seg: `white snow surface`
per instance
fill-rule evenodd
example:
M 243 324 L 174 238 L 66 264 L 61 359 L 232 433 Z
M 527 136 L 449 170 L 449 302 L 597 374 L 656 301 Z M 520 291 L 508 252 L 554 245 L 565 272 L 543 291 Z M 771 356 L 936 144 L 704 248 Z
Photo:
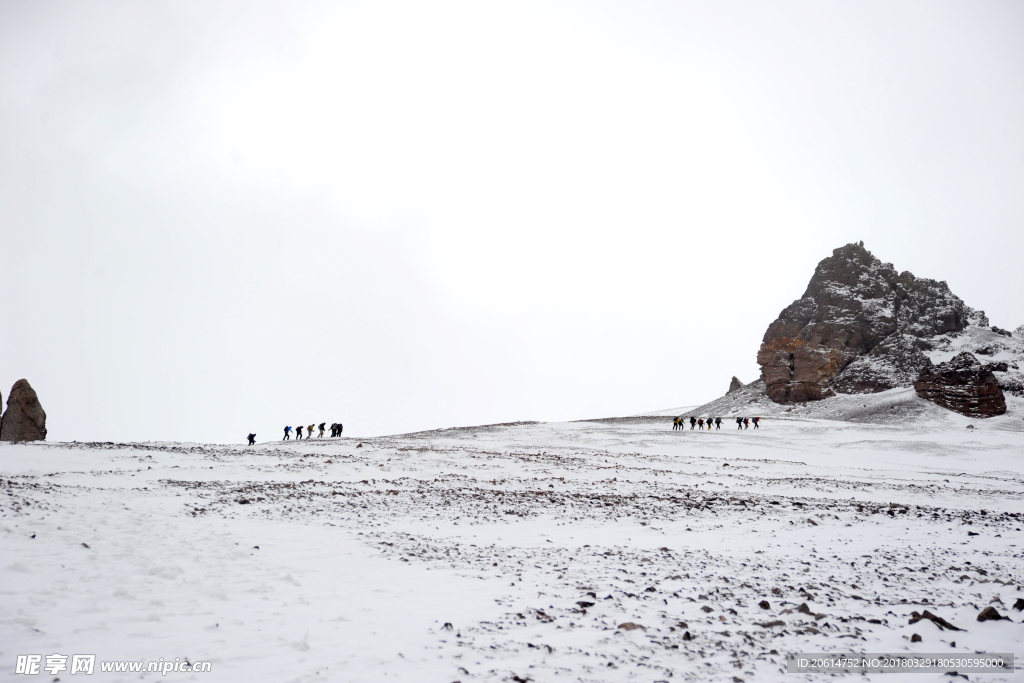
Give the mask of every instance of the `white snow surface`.
M 1007 415 L 976 421 L 942 410 L 903 389 L 788 407 L 769 403 L 756 382 L 698 409 L 706 414 L 764 416 L 760 429 L 738 430 L 730 418 L 720 431 L 673 431 L 669 416 L 643 416 L 564 423 L 515 423 L 373 438 L 272 442 L 252 447 L 172 443 L 41 443 L 0 445 L 0 679 L 29 680 L 13 673 L 17 654 L 96 654 L 99 659 L 212 661 L 212 673 L 94 674 L 96 680 L 317 681 L 811 681 L 821 677 L 784 673 L 787 652 L 1015 652 L 1017 672 L 969 675 L 971 681 L 1020 681 L 1024 613 L 1013 609 L 1024 584 L 1024 400 L 1009 395 Z M 944 631 L 928 619 L 909 624 L 912 613 L 929 610 L 965 631 Z M 955 680 L 940 674 L 865 675 L 866 680 Z M 1011 620 L 977 622 L 977 614 L 989 604 Z

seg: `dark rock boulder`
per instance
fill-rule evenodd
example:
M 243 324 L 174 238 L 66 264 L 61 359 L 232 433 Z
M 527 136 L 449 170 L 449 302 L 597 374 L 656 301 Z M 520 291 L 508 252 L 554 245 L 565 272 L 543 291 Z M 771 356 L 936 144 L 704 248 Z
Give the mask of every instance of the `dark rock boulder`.
M 12 387 L 7 403 L 7 409 L 0 420 L 0 440 L 7 441 L 23 441 L 46 440 L 46 415 L 39 401 L 36 393 L 26 379 L 20 379 Z
M 924 368 L 914 386 L 918 396 L 950 410 L 972 417 L 988 417 L 1006 413 L 1006 404 L 1004 395 L 993 373 L 988 367 L 981 364 L 976 357 L 967 352 L 962 352 L 948 362 Z
M 979 324 L 989 324 L 982 311 L 976 312 L 951 293 L 946 283 L 897 272 L 891 264 L 883 263 L 865 249 L 862 242 L 843 246 L 819 263 L 803 296 L 781 312 L 765 333 L 758 357 L 769 398 L 781 404 L 823 399 L 837 392 L 852 393 L 875 392 L 912 384 L 919 371 L 930 363 L 920 349 L 927 348 L 926 337 L 965 330 L 972 315 Z
M 740 381 L 737 377 L 733 376 L 727 393 L 731 393 L 739 389 L 743 388 L 744 383 Z

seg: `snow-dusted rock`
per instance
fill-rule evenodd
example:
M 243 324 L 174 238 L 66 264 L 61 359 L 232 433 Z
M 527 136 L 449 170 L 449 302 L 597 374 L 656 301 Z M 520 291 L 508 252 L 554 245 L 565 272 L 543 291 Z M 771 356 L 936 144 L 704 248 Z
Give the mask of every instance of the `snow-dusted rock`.
M 727 393 L 731 393 L 739 389 L 743 388 L 744 383 L 737 378 L 738 377 L 733 376 Z
M 767 329 L 758 355 L 769 398 L 779 403 L 795 403 L 822 399 L 837 393 L 872 393 L 911 385 L 919 372 L 929 364 L 924 352 L 931 347 L 927 340 L 940 335 L 960 333 L 970 325 L 987 326 L 989 322 L 983 311 L 974 311 L 950 291 L 945 282 L 916 277 L 908 272 L 898 273 L 890 263 L 882 263 L 858 242 L 838 248 L 818 265 L 802 298 L 790 304 Z
M 990 368 L 981 364 L 976 357 L 967 352 L 962 352 L 948 362 L 926 368 L 921 374 L 914 386 L 918 396 L 944 407 L 968 416 L 987 417 L 1004 414 L 1006 410 L 1005 398 L 995 376 Z

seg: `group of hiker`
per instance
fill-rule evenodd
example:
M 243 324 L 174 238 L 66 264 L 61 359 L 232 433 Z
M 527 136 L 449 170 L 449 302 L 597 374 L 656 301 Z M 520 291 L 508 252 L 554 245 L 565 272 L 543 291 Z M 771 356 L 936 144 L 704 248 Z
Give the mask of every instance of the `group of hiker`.
M 715 429 L 721 430 L 722 417 L 712 418 L 700 418 L 689 416 L 690 431 L 696 428 L 702 430 L 706 427 L 708 430 Z M 758 430 L 761 417 L 736 417 L 737 430 L 748 429 L 751 423 Z M 673 430 L 684 430 L 687 417 L 679 416 L 674 418 L 673 423 Z
M 311 424 L 305 427 L 306 431 L 305 439 L 313 438 L 315 427 L 319 430 L 317 438 L 323 438 L 325 433 L 326 423 L 320 423 L 319 425 Z M 332 423 L 330 426 L 330 438 L 340 437 L 343 431 L 343 425 L 340 423 Z M 303 439 L 303 426 L 299 425 L 294 428 L 295 438 L 299 440 Z M 290 440 L 293 429 L 293 426 L 285 426 L 283 440 Z
M 314 432 L 318 427 L 318 438 L 323 438 L 327 427 L 326 423 L 320 423 L 319 425 L 311 424 L 305 427 L 301 425 L 294 427 L 294 431 L 296 440 L 303 439 L 303 430 L 306 429 L 306 439 L 313 438 Z M 329 428 L 331 438 L 340 437 L 343 431 L 343 425 L 340 423 L 332 423 Z M 290 440 L 293 430 L 293 426 L 285 426 L 283 440 Z M 256 434 L 251 432 L 247 437 L 248 443 L 250 446 L 255 444 Z

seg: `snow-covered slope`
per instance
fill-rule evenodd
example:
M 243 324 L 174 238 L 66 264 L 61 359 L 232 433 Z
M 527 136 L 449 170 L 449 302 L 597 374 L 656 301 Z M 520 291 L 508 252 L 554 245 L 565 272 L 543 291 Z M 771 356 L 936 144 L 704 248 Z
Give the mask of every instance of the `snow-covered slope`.
M 434 431 L 358 441 L 346 439 L 261 444 L 253 448 L 191 444 L 2 444 L 0 452 L 0 669 L 11 678 L 17 654 L 96 654 L 98 659 L 212 661 L 210 674 L 169 674 L 167 679 L 234 681 L 521 681 L 818 680 L 784 673 L 786 652 L 1015 652 L 1017 673 L 971 676 L 971 680 L 1019 680 L 1024 614 L 1011 608 L 1024 586 L 1024 432 L 1022 400 L 1011 397 L 1007 415 L 975 422 L 922 402 L 906 389 L 786 408 L 763 400 L 763 388 L 752 385 L 700 409 L 728 417 L 732 411 L 766 418 L 758 430 L 673 431 L 668 417 L 645 416 L 564 423 L 526 423 Z M 928 620 L 909 625 L 912 613 L 928 610 L 966 631 L 944 632 Z M 1014 621 L 976 622 L 978 611 L 991 604 Z M 94 680 L 140 680 L 140 674 L 96 674 Z M 887 674 L 878 681 L 926 680 L 920 676 Z

